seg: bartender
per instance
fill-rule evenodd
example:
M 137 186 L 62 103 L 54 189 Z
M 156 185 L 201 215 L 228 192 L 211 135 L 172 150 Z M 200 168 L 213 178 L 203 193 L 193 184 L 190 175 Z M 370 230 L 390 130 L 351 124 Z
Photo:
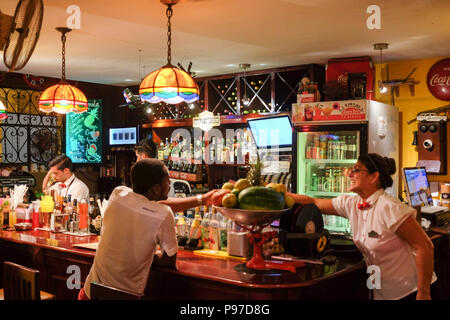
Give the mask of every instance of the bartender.
M 395 160 L 375 154 L 361 155 L 350 171 L 350 191 L 356 193 L 356 196 L 343 195 L 333 199 L 318 199 L 302 195 L 290 194 L 296 202 L 304 204 L 314 203 L 325 214 L 341 216 L 350 219 L 354 242 L 363 255 L 367 265 L 378 267 L 380 284 L 372 283 L 372 291 L 373 299 L 380 300 L 395 300 L 399 299 L 412 300 L 431 299 L 430 286 L 436 279 L 434 272 L 434 248 L 430 239 L 416 220 L 416 210 L 387 194 L 384 189 L 392 186 L 393 182 L 391 175 L 396 172 Z
M 77 199 L 78 202 L 83 199 L 87 201 L 89 200 L 89 190 L 85 183 L 76 177 L 72 171 L 72 162 L 70 158 L 64 154 L 60 154 L 50 161 L 48 165 L 50 169 L 43 181 L 42 188 L 44 192 L 54 190 L 58 194 L 64 197 L 71 195 L 71 200 Z
M 167 199 L 159 202 L 170 206 L 174 213 L 175 212 L 184 211 L 197 206 L 205 205 L 212 206 L 212 197 L 217 190 L 212 190 L 204 194 L 193 197 L 181 198 L 176 198 L 174 190 L 173 180 L 171 178 L 170 183 L 170 190 Z M 150 158 L 156 158 L 157 152 L 157 146 L 151 139 L 147 138 L 140 141 L 139 144 L 135 147 L 136 161 L 137 162 L 143 159 Z

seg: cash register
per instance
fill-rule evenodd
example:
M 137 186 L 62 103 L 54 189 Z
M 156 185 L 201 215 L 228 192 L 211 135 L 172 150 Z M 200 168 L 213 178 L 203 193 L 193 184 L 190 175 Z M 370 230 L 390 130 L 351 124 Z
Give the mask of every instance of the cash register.
M 403 173 L 403 179 L 406 197 L 409 205 L 413 207 L 420 207 L 421 215 L 424 218 L 430 221 L 432 226 L 439 226 L 448 225 L 450 222 L 450 208 L 443 206 L 439 206 L 433 205 L 433 202 L 430 185 L 427 177 L 426 168 L 424 167 L 409 167 L 402 169 Z

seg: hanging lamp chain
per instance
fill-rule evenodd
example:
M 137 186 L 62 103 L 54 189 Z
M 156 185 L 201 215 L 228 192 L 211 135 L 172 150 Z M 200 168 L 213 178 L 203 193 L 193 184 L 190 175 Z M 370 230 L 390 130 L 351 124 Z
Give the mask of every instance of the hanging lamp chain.
M 173 4 L 168 4 L 167 7 L 166 11 L 166 15 L 168 19 L 168 24 L 167 22 L 168 29 L 167 33 L 168 39 L 167 46 L 168 44 L 168 64 L 171 65 L 171 24 L 171 18 L 173 14 L 172 5 Z
M 66 37 L 64 32 L 61 37 L 62 45 L 62 80 L 64 81 L 66 80 L 65 67 L 65 47 Z

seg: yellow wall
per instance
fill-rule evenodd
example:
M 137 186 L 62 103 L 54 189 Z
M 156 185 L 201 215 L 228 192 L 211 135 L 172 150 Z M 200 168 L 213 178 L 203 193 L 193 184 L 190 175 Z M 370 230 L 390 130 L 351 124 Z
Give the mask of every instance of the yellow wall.
M 415 85 L 414 95 L 411 95 L 409 86 L 405 85 L 399 88 L 399 97 L 394 92 L 394 105 L 399 108 L 401 121 L 400 130 L 400 161 L 398 168 L 411 166 L 415 166 L 418 159 L 417 147 L 411 145 L 413 138 L 413 131 L 418 130 L 418 121 L 414 122 L 408 125 L 407 121 L 415 118 L 418 112 L 449 105 L 450 101 L 445 101 L 435 98 L 429 91 L 427 85 L 427 74 L 432 65 L 438 61 L 446 57 L 440 57 L 436 58 L 391 62 L 388 63 L 389 67 L 389 80 L 396 79 L 403 79 L 412 71 L 414 67 L 417 67 L 416 71 L 410 76 L 421 83 Z M 390 90 L 382 95 L 377 88 L 375 98 L 375 100 L 392 105 L 391 95 Z M 441 175 L 429 175 L 429 180 L 432 181 L 450 182 L 450 170 L 446 170 L 449 174 L 445 176 Z M 380 80 L 380 64 L 376 64 L 376 80 Z M 383 63 L 382 74 L 385 82 L 387 78 L 386 69 L 386 63 Z M 450 143 L 450 128 L 447 122 L 447 145 Z M 450 146 L 447 146 L 447 161 L 450 163 Z M 447 109 L 447 114 L 449 117 L 450 113 Z

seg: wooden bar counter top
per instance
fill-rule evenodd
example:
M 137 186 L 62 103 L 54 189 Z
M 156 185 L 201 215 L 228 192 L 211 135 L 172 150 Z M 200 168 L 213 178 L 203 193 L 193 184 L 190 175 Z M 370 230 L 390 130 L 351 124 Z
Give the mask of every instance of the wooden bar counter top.
M 259 271 L 246 268 L 242 261 L 225 258 L 207 257 L 195 254 L 191 251 L 180 248 L 177 255 L 177 270 L 152 266 L 145 296 L 151 299 L 182 299 L 186 300 L 217 299 L 250 299 L 254 300 L 289 299 L 367 299 L 368 293 L 365 284 L 367 277 L 365 265 L 360 255 L 336 253 L 337 261 L 331 265 L 307 264 L 303 267 L 298 268 L 296 273 L 279 270 Z M 84 237 L 38 230 L 32 231 L 8 231 L 0 230 L 0 261 L 11 261 L 40 270 L 41 278 L 41 289 L 56 294 L 57 299 L 76 299 L 78 292 L 77 288 L 68 288 L 68 278 L 70 283 L 74 273 L 73 266 L 77 266 L 81 272 L 81 282 L 85 280 L 95 257 L 95 250 L 79 248 L 75 245 L 99 242 L 99 236 L 88 236 Z

